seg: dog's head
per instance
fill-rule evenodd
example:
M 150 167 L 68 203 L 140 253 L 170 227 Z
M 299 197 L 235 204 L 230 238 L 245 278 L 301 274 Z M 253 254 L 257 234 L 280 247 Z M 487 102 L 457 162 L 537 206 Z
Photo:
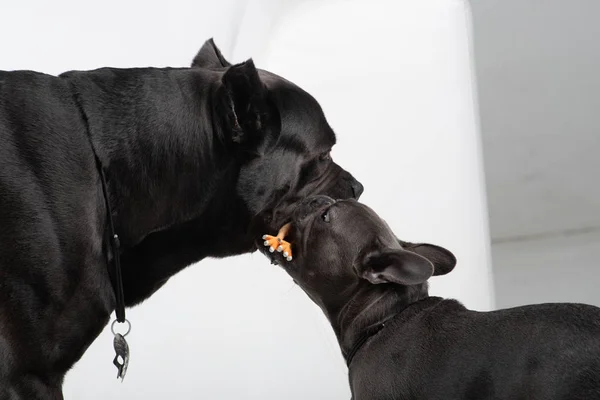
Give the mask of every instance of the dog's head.
M 299 201 L 309 195 L 322 194 L 338 199 L 353 198 L 358 199 L 364 188 L 353 176 L 331 160 L 330 152 L 336 141 L 336 137 L 317 101 L 296 85 L 272 73 L 256 69 L 251 59 L 241 64 L 231 65 L 222 55 L 211 39 L 205 43 L 193 62 L 193 67 L 208 69 L 220 74 L 220 83 L 215 95 L 215 115 L 221 135 L 237 158 L 239 167 L 235 194 L 246 208 L 251 219 L 250 225 L 257 242 L 264 233 L 276 233 L 279 228 L 290 220 L 292 210 Z
M 421 243 L 417 244 L 399 241 L 388 225 L 372 209 L 354 200 L 335 200 L 326 196 L 312 196 L 302 201 L 294 212 L 292 221 L 293 229 L 290 239 L 294 244 L 294 259 L 290 262 L 283 261 L 279 262 L 299 286 L 322 308 L 348 298 L 360 285 L 376 285 L 385 284 L 410 286 L 425 284 L 431 276 L 448 274 L 455 267 L 456 259 L 450 251 L 436 245 Z

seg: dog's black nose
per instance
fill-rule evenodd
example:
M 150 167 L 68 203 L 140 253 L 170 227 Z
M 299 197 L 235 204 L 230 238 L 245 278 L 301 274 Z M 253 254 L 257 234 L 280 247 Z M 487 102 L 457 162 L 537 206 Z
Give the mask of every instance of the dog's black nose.
M 364 190 L 364 186 L 358 181 L 357 180 L 353 180 L 353 181 L 351 184 L 352 191 L 353 193 L 353 197 L 357 200 L 359 199 Z

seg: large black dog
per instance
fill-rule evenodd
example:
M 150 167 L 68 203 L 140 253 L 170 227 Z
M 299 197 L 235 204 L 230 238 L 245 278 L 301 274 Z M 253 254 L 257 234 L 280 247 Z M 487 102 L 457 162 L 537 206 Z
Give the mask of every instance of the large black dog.
M 362 185 L 329 158 L 336 138 L 318 103 L 308 94 L 285 79 L 254 67 L 252 60 L 231 66 L 209 39 L 198 53 L 191 68 L 100 69 L 92 71 L 72 71 L 56 77 L 29 71 L 0 72 L 0 399 L 60 399 L 64 374 L 77 361 L 107 323 L 116 303 L 107 262 L 107 215 L 99 171 L 95 162 L 93 147 L 106 173 L 112 215 L 121 243 L 125 305 L 131 306 L 148 298 L 179 270 L 206 257 L 222 257 L 254 251 L 264 233 L 274 232 L 289 220 L 294 204 L 307 195 L 322 193 L 338 198 L 360 197 Z
M 428 296 L 427 281 L 431 276 L 447 274 L 454 268 L 456 260 L 452 253 L 438 246 L 399 241 L 386 223 L 369 208 L 353 200 L 337 201 L 320 195 L 304 200 L 295 213 L 290 234 L 295 245 L 293 262 L 281 262 L 287 272 L 324 312 L 332 325 L 349 368 L 350 385 L 354 400 L 397 399 L 410 400 L 600 400 L 600 308 L 579 304 L 541 304 L 489 312 L 470 311 L 457 301 Z

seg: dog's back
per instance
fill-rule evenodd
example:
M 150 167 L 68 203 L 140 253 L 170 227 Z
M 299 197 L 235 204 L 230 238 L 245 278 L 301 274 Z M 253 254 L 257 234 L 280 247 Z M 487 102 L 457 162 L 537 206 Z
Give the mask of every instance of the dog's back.
M 350 370 L 350 378 L 355 399 L 401 398 L 406 399 L 488 399 L 501 400 L 530 399 L 551 400 L 600 399 L 600 308 L 578 304 L 548 304 L 529 306 L 483 313 L 468 310 L 455 301 L 431 298 L 414 304 L 388 324 L 385 330 L 368 342 L 353 361 Z

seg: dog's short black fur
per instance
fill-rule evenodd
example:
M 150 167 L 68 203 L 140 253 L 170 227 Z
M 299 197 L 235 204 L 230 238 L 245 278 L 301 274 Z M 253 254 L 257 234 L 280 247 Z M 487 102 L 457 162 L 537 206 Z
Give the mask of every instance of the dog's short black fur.
M 206 257 L 222 257 L 254 251 L 263 233 L 273 233 L 289 219 L 292 205 L 309 194 L 323 193 L 337 198 L 360 197 L 362 185 L 330 159 L 329 153 L 336 139 L 318 103 L 307 93 L 283 78 L 256 68 L 251 60 L 231 66 L 210 39 L 201 49 L 190 68 L 99 69 L 92 71 L 71 71 L 56 77 L 29 71 L 0 72 L 0 399 L 60 399 L 64 374 L 77 361 L 106 324 L 116 304 L 105 258 L 107 247 L 107 215 L 91 144 L 95 147 L 105 169 L 116 230 L 120 236 L 125 299 L 128 306 L 139 303 L 159 289 L 174 273 Z
M 368 207 L 353 200 L 336 201 L 318 195 L 305 200 L 295 212 L 293 238 L 295 245 L 293 262 L 280 262 L 292 278 L 324 312 L 333 326 L 343 353 L 349 363 L 349 379 L 354 400 L 394 399 L 434 400 L 585 400 L 600 399 L 600 308 L 579 304 L 541 304 L 488 312 L 476 312 L 467 309 L 457 301 L 428 296 L 427 281 L 431 276 L 447 274 L 454 268 L 456 260 L 452 253 L 438 246 L 400 241 L 381 218 Z

